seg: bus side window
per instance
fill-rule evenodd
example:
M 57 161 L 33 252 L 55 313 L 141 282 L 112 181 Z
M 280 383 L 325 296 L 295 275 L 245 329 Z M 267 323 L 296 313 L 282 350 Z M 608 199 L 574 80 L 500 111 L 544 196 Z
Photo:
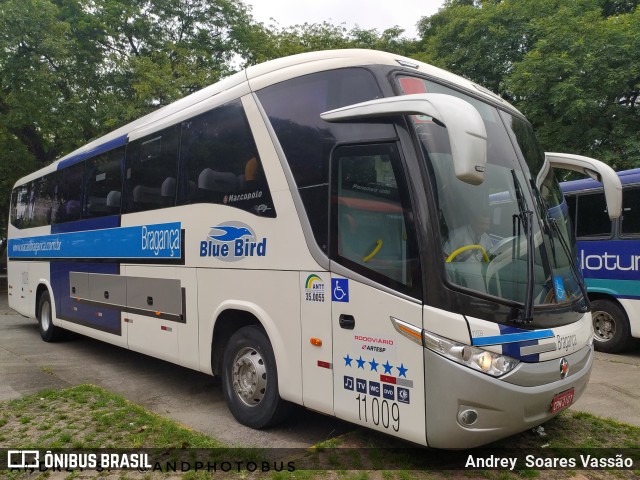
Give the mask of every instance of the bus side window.
M 277 136 L 296 184 L 317 244 L 323 252 L 328 253 L 329 171 L 329 159 L 331 151 L 337 142 L 364 142 L 377 138 L 395 138 L 395 132 L 391 124 L 371 122 L 362 124 L 332 124 L 321 119 L 320 113 L 336 108 L 382 97 L 382 93 L 373 74 L 363 68 L 346 68 L 309 74 L 274 84 L 257 91 L 257 95 Z
M 407 221 L 410 216 L 409 198 L 402 174 L 399 155 L 394 143 L 368 146 L 347 146 L 337 148 L 332 157 L 331 209 L 331 256 L 345 266 L 380 283 L 409 294 L 420 296 L 418 259 L 415 238 L 412 227 Z
M 76 164 L 59 171 L 58 178 L 56 198 L 57 208 L 53 219 L 53 223 L 62 223 L 81 219 L 82 207 L 82 188 L 78 188 L 83 184 L 82 180 L 84 175 L 84 162 L 80 162 Z
M 52 221 L 52 216 L 56 209 L 55 201 L 56 171 L 46 175 L 20 186 L 12 191 L 11 200 L 10 222 L 14 226 L 20 229 L 49 225 Z
M 275 209 L 254 140 L 240 101 L 236 100 L 184 122 L 181 140 L 178 204 L 201 203 L 224 204 L 245 210 L 260 216 L 275 217 Z
M 25 222 L 29 196 L 29 184 L 25 184 L 15 188 L 12 193 L 11 208 L 11 224 L 20 229 L 25 227 Z
M 172 179 L 177 178 L 178 166 L 178 152 L 180 136 L 180 125 L 175 125 L 132 142 L 128 146 L 126 152 L 124 190 L 122 212 L 136 212 L 174 206 L 176 201 L 175 190 L 171 189 Z
M 122 147 L 102 154 L 96 157 L 86 160 L 85 171 L 85 194 L 83 212 L 83 218 L 89 218 L 119 214 L 120 208 L 122 181 L 122 161 L 124 157 L 124 147 Z
M 576 228 L 576 235 L 578 238 L 591 237 L 609 237 L 612 233 L 612 223 L 608 216 L 604 194 L 600 193 L 577 195 Z
M 624 236 L 640 236 L 640 188 L 637 187 L 624 190 L 623 193 L 623 215 L 621 219 L 621 234 Z

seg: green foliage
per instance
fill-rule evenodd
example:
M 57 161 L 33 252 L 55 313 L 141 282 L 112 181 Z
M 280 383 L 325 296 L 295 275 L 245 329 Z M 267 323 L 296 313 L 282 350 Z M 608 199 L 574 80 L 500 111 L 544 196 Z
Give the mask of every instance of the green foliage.
M 586 154 L 603 160 L 618 170 L 640 166 L 640 117 L 638 99 L 640 92 L 640 38 L 637 33 L 640 29 L 640 11 L 612 17 L 603 17 L 598 7 L 579 14 L 561 6 L 556 17 L 548 19 L 540 28 L 544 35 L 516 66 L 505 83 L 517 103 L 536 126 L 539 138 L 543 145 L 560 150 Z
M 640 10 L 635 0 L 535 0 L 455 1 L 451 0 L 435 15 L 423 18 L 418 25 L 421 38 L 417 57 L 462 75 L 489 88 L 517 106 L 533 124 L 541 144 L 548 151 L 563 151 L 588 155 L 603 160 L 618 170 L 640 166 L 640 56 Z
M 4 237 L 10 189 L 15 180 L 37 167 L 45 165 L 96 137 L 216 81 L 232 72 L 234 57 L 243 52 L 242 34 L 250 22 L 245 5 L 237 0 L 4 0 L 0 5 L 0 170 L 0 238 Z
M 266 26 L 262 23 L 253 25 L 244 38 L 248 41 L 248 49 L 242 54 L 245 61 L 244 66 L 254 65 L 268 60 L 301 53 L 330 49 L 361 48 L 387 51 L 408 56 L 415 52 L 416 41 L 403 37 L 404 30 L 396 26 L 388 28 L 381 33 L 374 29 L 362 29 L 357 27 L 349 30 L 343 25 L 333 25 L 327 22 L 317 24 L 311 24 L 307 23 L 284 28 L 280 28 L 277 24 Z

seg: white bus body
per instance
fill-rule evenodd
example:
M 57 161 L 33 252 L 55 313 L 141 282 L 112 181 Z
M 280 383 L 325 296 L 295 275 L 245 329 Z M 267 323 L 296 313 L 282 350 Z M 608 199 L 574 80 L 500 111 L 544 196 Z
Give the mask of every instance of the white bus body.
M 50 342 L 66 329 L 221 377 L 229 408 L 240 422 L 259 429 L 282 419 L 290 402 L 423 445 L 448 448 L 475 447 L 541 424 L 575 401 L 586 388 L 592 362 L 592 326 L 571 254 L 562 245 L 572 238 L 550 224 L 544 213 L 562 201 L 551 167 L 555 164 L 540 152 L 527 122 L 513 107 L 471 82 L 434 67 L 392 54 L 363 50 L 338 50 L 297 55 L 254 66 L 163 108 L 90 143 L 17 182 L 13 192 L 8 251 L 9 304 L 16 312 L 39 319 L 42 338 Z M 489 251 L 473 238 L 468 245 L 452 247 L 455 230 L 464 227 L 470 211 L 488 217 Z

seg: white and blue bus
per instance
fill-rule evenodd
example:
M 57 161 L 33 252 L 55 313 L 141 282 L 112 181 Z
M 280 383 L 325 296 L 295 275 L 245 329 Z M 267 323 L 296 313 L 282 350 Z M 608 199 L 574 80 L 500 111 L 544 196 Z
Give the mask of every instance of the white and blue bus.
M 585 179 L 563 182 L 561 188 L 566 198 L 577 241 L 579 265 L 582 271 L 591 303 L 596 350 L 612 353 L 623 352 L 633 346 L 635 339 L 640 338 L 640 168 L 618 172 L 623 188 L 623 215 L 614 221 L 609 218 L 602 185 L 594 179 Z
M 239 422 L 258 429 L 280 421 L 293 403 L 423 445 L 457 448 L 481 445 L 543 423 L 574 402 L 586 388 L 592 364 L 592 322 L 569 231 L 566 210 L 552 167 L 573 168 L 604 180 L 612 219 L 620 215 L 619 179 L 607 165 L 585 157 L 542 152 L 529 124 L 515 108 L 476 84 L 432 66 L 393 54 L 364 50 L 337 50 L 296 55 L 254 66 L 146 116 L 84 146 L 17 182 L 12 194 L 8 251 L 9 303 L 23 315 L 37 318 L 42 339 L 53 342 L 66 329 L 220 377 L 228 407 Z

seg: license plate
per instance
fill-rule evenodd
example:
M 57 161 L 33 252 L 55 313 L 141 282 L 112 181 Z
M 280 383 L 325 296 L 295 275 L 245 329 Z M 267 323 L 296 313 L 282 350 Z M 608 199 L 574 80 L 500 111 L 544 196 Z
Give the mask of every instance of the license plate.
M 571 388 L 554 396 L 551 403 L 551 413 L 554 413 L 558 411 L 567 407 L 572 404 L 574 396 L 574 388 Z

